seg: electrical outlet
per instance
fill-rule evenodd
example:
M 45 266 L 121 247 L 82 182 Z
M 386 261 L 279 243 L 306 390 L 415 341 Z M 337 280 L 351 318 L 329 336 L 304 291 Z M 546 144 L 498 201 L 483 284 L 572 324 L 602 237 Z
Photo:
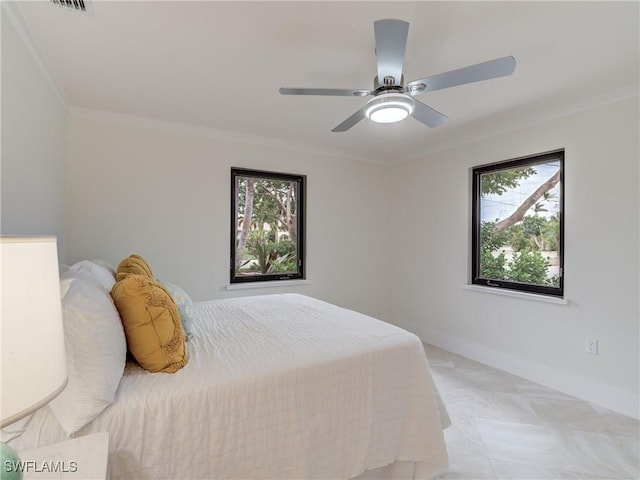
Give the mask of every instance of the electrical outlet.
M 585 342 L 585 352 L 588 353 L 596 355 L 598 354 L 598 343 L 597 339 L 587 339 Z

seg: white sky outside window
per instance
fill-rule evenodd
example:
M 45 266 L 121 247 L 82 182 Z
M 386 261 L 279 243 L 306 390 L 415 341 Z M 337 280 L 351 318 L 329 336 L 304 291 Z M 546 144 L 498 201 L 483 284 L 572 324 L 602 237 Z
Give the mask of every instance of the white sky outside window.
M 481 196 L 481 221 L 499 221 L 511 215 L 526 199 L 532 193 L 542 184 L 555 174 L 559 168 L 559 162 L 556 161 L 533 166 L 537 173 L 526 179 L 520 180 L 520 185 L 514 189 L 508 190 L 501 195 L 490 194 Z M 539 211 L 538 216 L 549 217 L 559 212 L 560 190 L 560 182 L 549 192 L 550 196 L 548 202 L 542 197 L 537 203 L 542 205 L 547 211 Z M 526 213 L 533 214 L 533 207 Z

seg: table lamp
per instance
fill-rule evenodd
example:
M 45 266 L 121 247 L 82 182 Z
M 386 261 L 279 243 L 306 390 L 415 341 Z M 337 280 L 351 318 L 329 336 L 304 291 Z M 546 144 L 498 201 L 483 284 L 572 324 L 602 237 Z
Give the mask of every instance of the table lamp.
M 1 340 L 0 361 L 0 428 L 7 426 L 44 406 L 59 394 L 66 386 L 67 378 L 56 238 L 52 237 L 28 237 L 0 236 L 0 336 Z M 1 450 L 0 478 L 4 480 L 23 478 L 17 456 L 9 446 L 3 443 Z

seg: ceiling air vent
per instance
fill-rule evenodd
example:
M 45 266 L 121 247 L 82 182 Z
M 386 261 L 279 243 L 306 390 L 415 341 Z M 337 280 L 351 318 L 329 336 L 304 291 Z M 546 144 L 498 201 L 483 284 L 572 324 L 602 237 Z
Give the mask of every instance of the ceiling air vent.
M 92 13 L 91 5 L 89 0 L 50 0 L 51 3 L 69 10 L 75 11 L 91 15 Z

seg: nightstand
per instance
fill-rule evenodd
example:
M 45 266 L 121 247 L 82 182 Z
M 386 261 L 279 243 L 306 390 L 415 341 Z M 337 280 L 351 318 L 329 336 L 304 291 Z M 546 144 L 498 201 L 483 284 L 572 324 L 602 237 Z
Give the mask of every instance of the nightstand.
M 18 452 L 24 467 L 24 480 L 34 479 L 41 480 L 59 479 L 80 480 L 108 480 L 109 433 L 104 432 L 80 437 L 66 441 L 34 449 Z

